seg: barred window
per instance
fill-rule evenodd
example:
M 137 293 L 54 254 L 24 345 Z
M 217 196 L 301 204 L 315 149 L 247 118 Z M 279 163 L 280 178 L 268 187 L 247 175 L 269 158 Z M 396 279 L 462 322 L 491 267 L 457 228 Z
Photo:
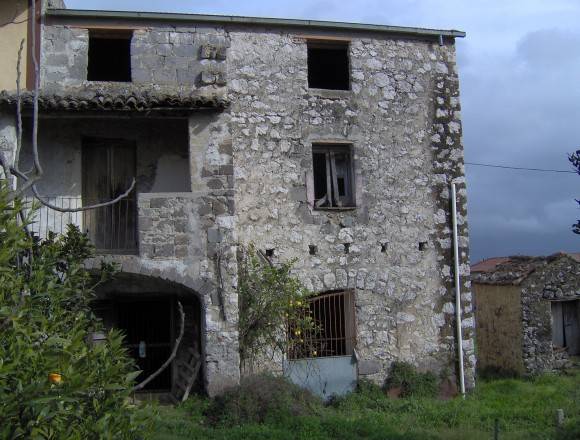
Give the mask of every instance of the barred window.
M 336 291 L 324 293 L 308 300 L 309 306 L 307 310 L 314 323 L 314 329 L 303 331 L 291 322 L 289 328 L 289 336 L 290 340 L 288 358 L 295 359 L 319 357 L 344 356 L 352 354 L 355 343 L 355 319 L 354 296 L 353 291 Z

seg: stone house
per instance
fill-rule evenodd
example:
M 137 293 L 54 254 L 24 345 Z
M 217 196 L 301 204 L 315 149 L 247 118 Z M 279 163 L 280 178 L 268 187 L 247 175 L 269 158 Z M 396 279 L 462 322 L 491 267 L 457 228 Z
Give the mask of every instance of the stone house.
M 520 374 L 535 374 L 552 371 L 567 365 L 568 356 L 580 356 L 580 254 L 559 253 L 546 257 L 527 257 L 523 256 L 492 258 L 473 265 L 471 269 L 472 283 L 475 305 L 478 368 L 482 371 L 488 369 Z
M 100 291 L 97 310 L 106 322 L 124 329 L 132 352 L 145 372 L 156 368 L 171 349 L 177 324 L 176 299 L 181 301 L 187 314 L 184 350 L 202 359 L 197 385 L 211 395 L 239 381 L 237 271 L 236 255 L 240 245 L 255 244 L 273 263 L 296 259 L 295 273 L 317 296 L 319 318 L 327 328 L 327 340 L 321 342 L 322 375 L 342 361 L 348 375 L 382 382 L 392 361 L 400 359 L 454 379 L 457 367 L 449 183 L 457 183 L 464 361 L 467 384 L 473 387 L 475 363 L 469 275 L 468 235 L 458 79 L 455 58 L 455 38 L 464 36 L 463 32 L 373 25 L 222 16 L 71 10 L 46 8 L 37 24 L 41 35 L 39 150 L 46 174 L 38 189 L 54 205 L 75 208 L 119 195 L 136 179 L 136 187 L 126 199 L 111 207 L 80 213 L 63 213 L 41 209 L 34 227 L 40 235 L 73 222 L 89 233 L 100 254 L 123 267 L 115 282 Z M 6 147 L 15 143 L 15 95 L 13 90 L 0 93 L 0 131 Z M 24 93 L 25 139 L 30 139 L 32 94 Z M 176 366 L 151 387 L 168 390 L 179 376 Z M 20 162 L 31 162 L 30 144 L 25 140 Z

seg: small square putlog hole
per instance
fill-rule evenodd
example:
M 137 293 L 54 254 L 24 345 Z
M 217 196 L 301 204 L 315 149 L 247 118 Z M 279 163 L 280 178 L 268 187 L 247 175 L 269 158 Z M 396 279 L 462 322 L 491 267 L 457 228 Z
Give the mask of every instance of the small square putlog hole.
M 266 255 L 269 259 L 270 258 L 274 256 L 274 249 L 266 249 Z
M 318 251 L 318 250 L 317 246 L 313 245 L 309 245 L 309 254 L 312 255 L 316 255 Z
M 131 69 L 131 55 L 130 53 L 132 33 L 125 31 L 118 32 L 114 31 L 97 31 L 89 33 L 88 65 L 87 76 L 87 81 L 132 82 Z
M 348 51 L 349 47 L 348 43 L 322 42 L 307 42 L 308 72 L 308 88 L 314 88 L 336 90 L 350 90 L 349 58 Z
M 425 251 L 427 248 L 427 242 L 419 242 L 419 243 L 418 247 L 419 251 Z

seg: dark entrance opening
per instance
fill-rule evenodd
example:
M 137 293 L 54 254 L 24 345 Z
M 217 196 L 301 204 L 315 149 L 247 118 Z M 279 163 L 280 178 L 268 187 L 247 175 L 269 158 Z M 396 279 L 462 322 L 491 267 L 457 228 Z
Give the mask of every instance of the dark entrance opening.
M 139 302 L 119 302 L 117 306 L 118 310 L 118 328 L 124 331 L 126 337 L 125 341 L 131 355 L 135 360 L 142 373 L 137 377 L 137 382 L 144 380 L 158 369 L 169 358 L 172 347 L 172 301 L 162 300 L 150 300 Z M 171 388 L 171 368 L 167 368 L 144 388 L 148 390 L 167 390 Z
M 177 402 L 187 398 L 190 393 L 203 392 L 202 325 L 202 313 L 201 302 L 193 291 L 180 284 L 151 277 L 120 272 L 112 281 L 100 286 L 96 293 L 98 298 L 92 304 L 93 311 L 103 322 L 106 328 L 115 328 L 121 330 L 125 336 L 125 344 L 129 353 L 134 359 L 137 366 L 142 372 L 136 380 L 138 384 L 156 371 L 166 362 L 174 348 L 175 343 L 180 331 L 181 319 L 178 302 L 182 305 L 184 316 L 184 333 L 175 358 L 171 365 L 145 387 L 144 391 L 157 393 L 160 398 L 170 397 L 170 401 Z

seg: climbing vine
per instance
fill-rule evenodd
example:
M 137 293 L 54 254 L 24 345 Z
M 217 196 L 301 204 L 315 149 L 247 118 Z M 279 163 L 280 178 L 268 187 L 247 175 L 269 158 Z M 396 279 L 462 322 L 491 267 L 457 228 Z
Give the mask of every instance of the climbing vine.
M 305 335 L 313 333 L 316 325 L 311 316 L 309 309 L 308 298 L 312 295 L 291 272 L 294 261 L 285 262 L 275 266 L 253 246 L 247 246 L 241 253 L 239 260 L 239 280 L 238 284 L 239 304 L 239 341 L 241 362 L 253 366 L 256 360 L 267 353 L 285 356 L 289 353 L 294 352 L 306 344 Z

